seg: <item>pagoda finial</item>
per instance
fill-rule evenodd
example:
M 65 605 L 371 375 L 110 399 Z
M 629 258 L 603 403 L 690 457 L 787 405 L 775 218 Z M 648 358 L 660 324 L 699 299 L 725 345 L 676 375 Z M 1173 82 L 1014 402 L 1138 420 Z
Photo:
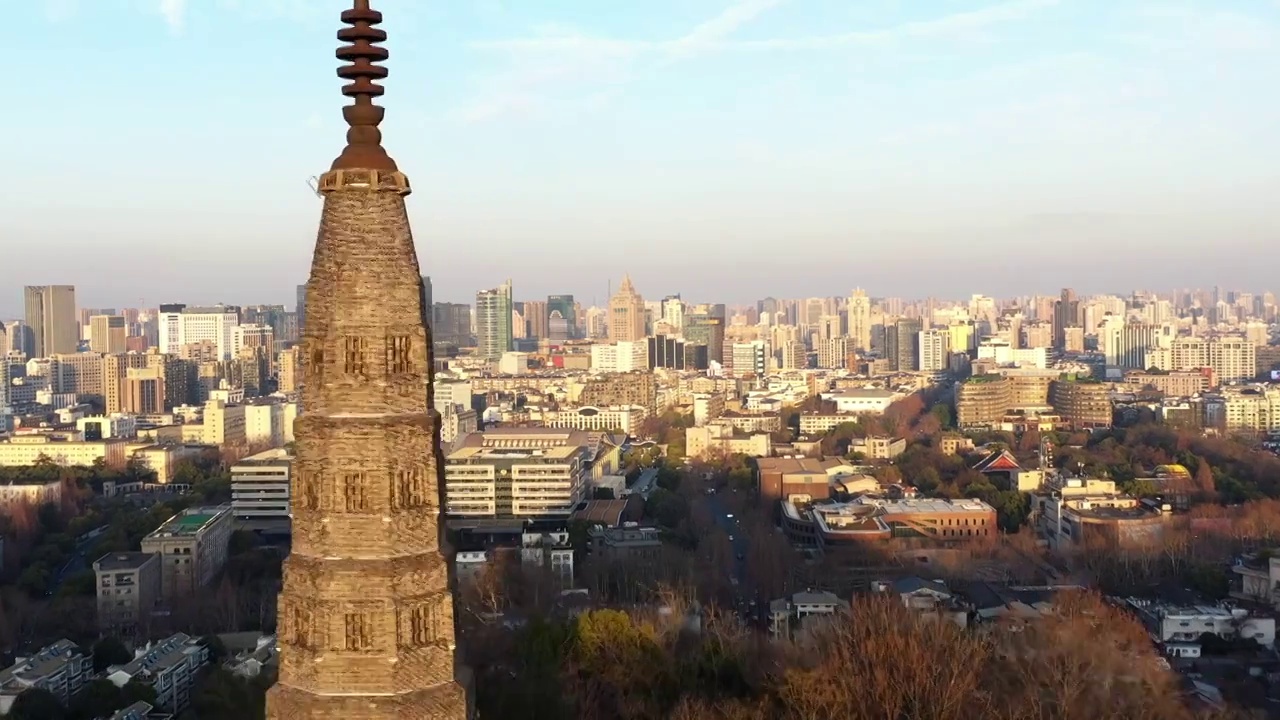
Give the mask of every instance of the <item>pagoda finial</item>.
M 384 117 L 385 109 L 373 103 L 374 98 L 383 95 L 384 87 L 376 82 L 387 77 L 388 69 L 379 64 L 389 58 L 388 50 L 376 44 L 386 41 L 386 32 L 375 27 L 382 22 L 382 14 L 370 8 L 369 0 L 354 0 L 354 7 L 341 13 L 341 21 L 349 26 L 338 31 L 337 38 L 345 44 L 337 49 L 335 57 L 347 63 L 337 69 L 338 76 L 350 82 L 342 88 L 343 94 L 353 99 L 353 104 L 344 107 L 343 116 L 348 124 L 347 145 L 340 156 L 334 161 L 331 169 L 397 170 L 396 164 L 381 145 L 381 133 L 378 127 Z

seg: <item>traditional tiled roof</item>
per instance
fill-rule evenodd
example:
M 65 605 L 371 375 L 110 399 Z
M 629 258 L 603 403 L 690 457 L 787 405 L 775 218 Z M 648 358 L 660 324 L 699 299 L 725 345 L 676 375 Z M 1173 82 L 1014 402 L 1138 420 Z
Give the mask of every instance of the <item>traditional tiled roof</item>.
M 1022 469 L 1015 457 L 1007 450 L 1001 450 L 992 453 L 975 465 L 973 469 L 981 473 L 989 473 L 1019 471 Z

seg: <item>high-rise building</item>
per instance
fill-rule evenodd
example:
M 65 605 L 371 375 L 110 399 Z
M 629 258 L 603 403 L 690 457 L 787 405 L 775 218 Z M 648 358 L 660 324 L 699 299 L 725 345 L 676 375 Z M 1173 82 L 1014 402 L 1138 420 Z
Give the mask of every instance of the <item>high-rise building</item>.
M 159 328 L 158 347 L 162 353 L 180 355 L 184 346 L 208 342 L 214 346 L 218 360 L 228 360 L 234 358 L 233 329 L 240 324 L 240 308 L 233 306 L 189 307 L 182 304 L 166 304 L 159 307 Z
M 154 414 L 163 412 L 165 408 L 165 388 L 163 367 L 149 367 L 128 369 L 124 385 L 123 412 L 134 414 Z
M 570 294 L 562 294 L 560 295 L 549 295 L 546 300 L 548 317 L 549 319 L 554 312 L 559 312 L 560 317 L 564 319 L 568 329 L 568 340 L 579 336 L 577 330 L 579 326 L 578 305 L 575 301 L 574 296 Z
M 26 286 L 25 291 L 25 323 L 31 329 L 33 345 L 29 350 L 31 357 L 42 358 L 59 353 L 74 353 L 78 349 L 80 333 L 76 314 L 75 288 L 69 285 L 53 285 L 49 286 Z
M 526 325 L 526 336 L 540 340 L 547 339 L 549 335 L 548 321 L 549 317 L 546 301 L 524 301 L 524 314 Z
M 441 525 L 442 476 L 439 421 L 432 409 L 430 335 L 424 322 L 420 273 L 404 200 L 410 184 L 380 144 L 383 110 L 372 102 L 383 90 L 374 81 L 384 76 L 381 19 L 366 0 L 355 0 L 354 8 L 344 12 L 338 57 L 353 63 L 338 69 L 352 103 L 342 113 L 350 127 L 345 148 L 317 184 L 325 202 L 308 286 L 306 330 L 302 341 L 306 380 L 301 391 L 302 410 L 295 425 L 295 461 L 291 481 L 292 549 L 285 563 L 278 624 L 279 678 L 268 694 L 266 716 L 270 720 L 386 719 L 461 720 L 470 716 L 468 696 L 455 671 L 454 603 L 449 584 L 449 549 Z
M 94 315 L 89 318 L 90 336 L 90 348 L 93 353 L 125 353 L 127 332 L 125 318 L 120 315 Z
M 306 297 L 307 286 L 303 284 L 296 286 L 296 296 L 295 313 L 297 318 L 298 332 L 302 332 L 305 319 Z
M 917 332 L 919 367 L 920 371 L 941 371 L 948 367 L 949 344 L 950 334 L 948 330 L 928 329 Z
M 638 341 L 646 337 L 645 308 L 643 298 L 635 289 L 629 275 L 625 275 L 617 292 L 609 299 L 608 338 L 614 341 Z
M 1054 348 L 1063 349 L 1065 345 L 1066 328 L 1079 325 L 1081 321 L 1080 312 L 1080 304 L 1073 289 L 1062 289 L 1060 299 L 1054 305 L 1053 323 L 1054 341 Z
M 867 353 L 871 348 L 871 302 L 864 289 L 858 288 L 853 290 L 848 304 L 847 313 L 848 336 L 853 350 Z
M 923 322 L 917 318 L 900 318 L 894 324 L 886 326 L 886 346 L 885 355 L 894 370 L 908 372 L 920 369 L 920 362 L 918 335 L 923 329 Z
M 487 360 L 497 361 L 505 353 L 512 350 L 514 337 L 512 327 L 513 315 L 512 284 L 509 280 L 495 289 L 479 291 L 476 296 L 476 329 L 477 355 Z

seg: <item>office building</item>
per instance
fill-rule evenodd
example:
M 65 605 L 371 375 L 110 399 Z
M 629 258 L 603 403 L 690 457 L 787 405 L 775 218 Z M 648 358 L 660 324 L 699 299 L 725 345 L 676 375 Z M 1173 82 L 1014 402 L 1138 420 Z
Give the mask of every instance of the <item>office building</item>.
M 122 353 L 126 351 L 126 345 L 127 329 L 124 317 L 119 315 L 94 315 L 89 318 L 90 350 L 95 353 Z
M 207 585 L 221 569 L 227 559 L 228 543 L 232 529 L 232 513 L 230 505 L 190 508 L 170 518 L 141 541 L 141 552 L 159 555 L 161 559 L 161 588 L 165 598 L 189 596 Z
M 503 354 L 512 350 L 514 337 L 512 328 L 513 316 L 512 286 L 510 280 L 495 289 L 480 291 L 476 297 L 475 327 L 476 331 L 477 356 L 490 361 L 498 361 Z
M 575 339 L 580 335 L 577 331 L 579 325 L 578 304 L 572 294 L 562 294 L 558 295 L 548 295 L 546 304 L 549 321 L 557 312 L 564 324 L 565 336 L 561 341 L 565 339 Z M 553 329 L 549 325 L 549 334 Z
M 78 351 L 80 334 L 76 311 L 75 288 L 69 285 L 52 285 L 48 286 L 26 286 L 25 291 L 25 324 L 30 329 L 32 345 L 28 352 L 32 357 L 43 358 L 58 353 L 70 354 Z
M 914 371 L 920 369 L 920 362 L 918 335 L 923 329 L 923 322 L 917 318 L 901 318 L 891 325 L 886 326 L 886 341 L 885 354 L 893 370 L 905 372 Z
M 100 629 L 120 635 L 128 635 L 145 630 L 147 622 L 162 597 L 161 556 L 152 553 L 140 552 L 118 552 L 105 555 L 93 563 L 97 590 L 97 619 Z
M 864 353 L 871 351 L 871 300 L 863 289 L 858 288 L 852 291 L 849 301 L 847 311 L 848 336 L 853 350 Z
M 234 356 L 234 329 L 240 322 L 240 308 L 232 306 L 189 307 L 182 304 L 166 304 L 159 307 L 158 345 L 160 352 L 173 355 L 181 355 L 184 346 L 209 342 L 213 346 L 217 360 L 231 360 Z
M 622 341 L 630 342 L 643 340 L 646 335 L 646 313 L 643 298 L 635 289 L 629 275 L 625 275 L 617 292 L 609 300 L 608 333 L 609 339 L 615 342 Z
M 289 520 L 289 502 L 290 480 L 293 458 L 285 449 L 277 448 L 247 457 L 234 464 L 231 469 L 232 501 L 232 510 L 236 518 Z
M 501 428 L 468 434 L 445 458 L 446 512 L 451 518 L 532 519 L 567 519 L 589 488 L 590 439 L 584 430 L 536 428 Z
M 548 306 L 545 301 L 525 301 L 523 314 L 526 325 L 526 337 L 542 340 L 549 338 L 549 328 L 548 323 L 549 317 Z
M 159 414 L 166 410 L 166 397 L 164 373 L 162 365 L 153 367 L 127 369 L 124 387 L 123 412 L 138 415 Z

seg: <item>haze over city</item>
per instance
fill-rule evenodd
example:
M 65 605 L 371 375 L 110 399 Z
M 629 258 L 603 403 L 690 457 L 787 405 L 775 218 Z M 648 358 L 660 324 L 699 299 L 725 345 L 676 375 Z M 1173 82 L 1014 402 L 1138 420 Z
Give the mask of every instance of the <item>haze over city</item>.
M 1261 92 L 1279 72 L 1280 5 L 1269 2 L 835 2 L 695 0 L 614 4 L 605 12 L 592 2 L 386 2 L 408 42 L 394 43 L 385 141 L 415 182 L 410 208 L 424 270 L 434 276 L 437 299 L 462 301 L 514 274 L 522 297 L 567 291 L 600 302 L 623 260 L 648 296 L 679 292 L 731 303 L 772 295 L 844 294 L 855 284 L 886 296 L 968 296 L 982 271 L 1018 270 L 1000 278 L 1003 293 L 1033 293 L 1071 284 L 1084 292 L 1213 285 L 1261 286 L 1275 256 L 1277 220 L 1263 211 L 1277 186 L 1277 101 Z M 83 300 L 107 307 L 183 300 L 285 302 L 307 273 L 318 201 L 308 187 L 342 132 L 332 76 L 311 70 L 334 42 L 325 29 L 344 2 L 81 2 L 7 3 L 10 19 L 28 29 L 15 38 L 14 56 L 40 57 L 40 74 L 21 89 L 23 112 L 5 117 L 9 166 L 25 168 L 0 179 L 0 234 L 6 266 L 39 268 L 58 248 L 58 273 L 30 273 L 27 282 L 75 283 Z M 21 298 L 6 292 L 0 315 L 18 316 Z

